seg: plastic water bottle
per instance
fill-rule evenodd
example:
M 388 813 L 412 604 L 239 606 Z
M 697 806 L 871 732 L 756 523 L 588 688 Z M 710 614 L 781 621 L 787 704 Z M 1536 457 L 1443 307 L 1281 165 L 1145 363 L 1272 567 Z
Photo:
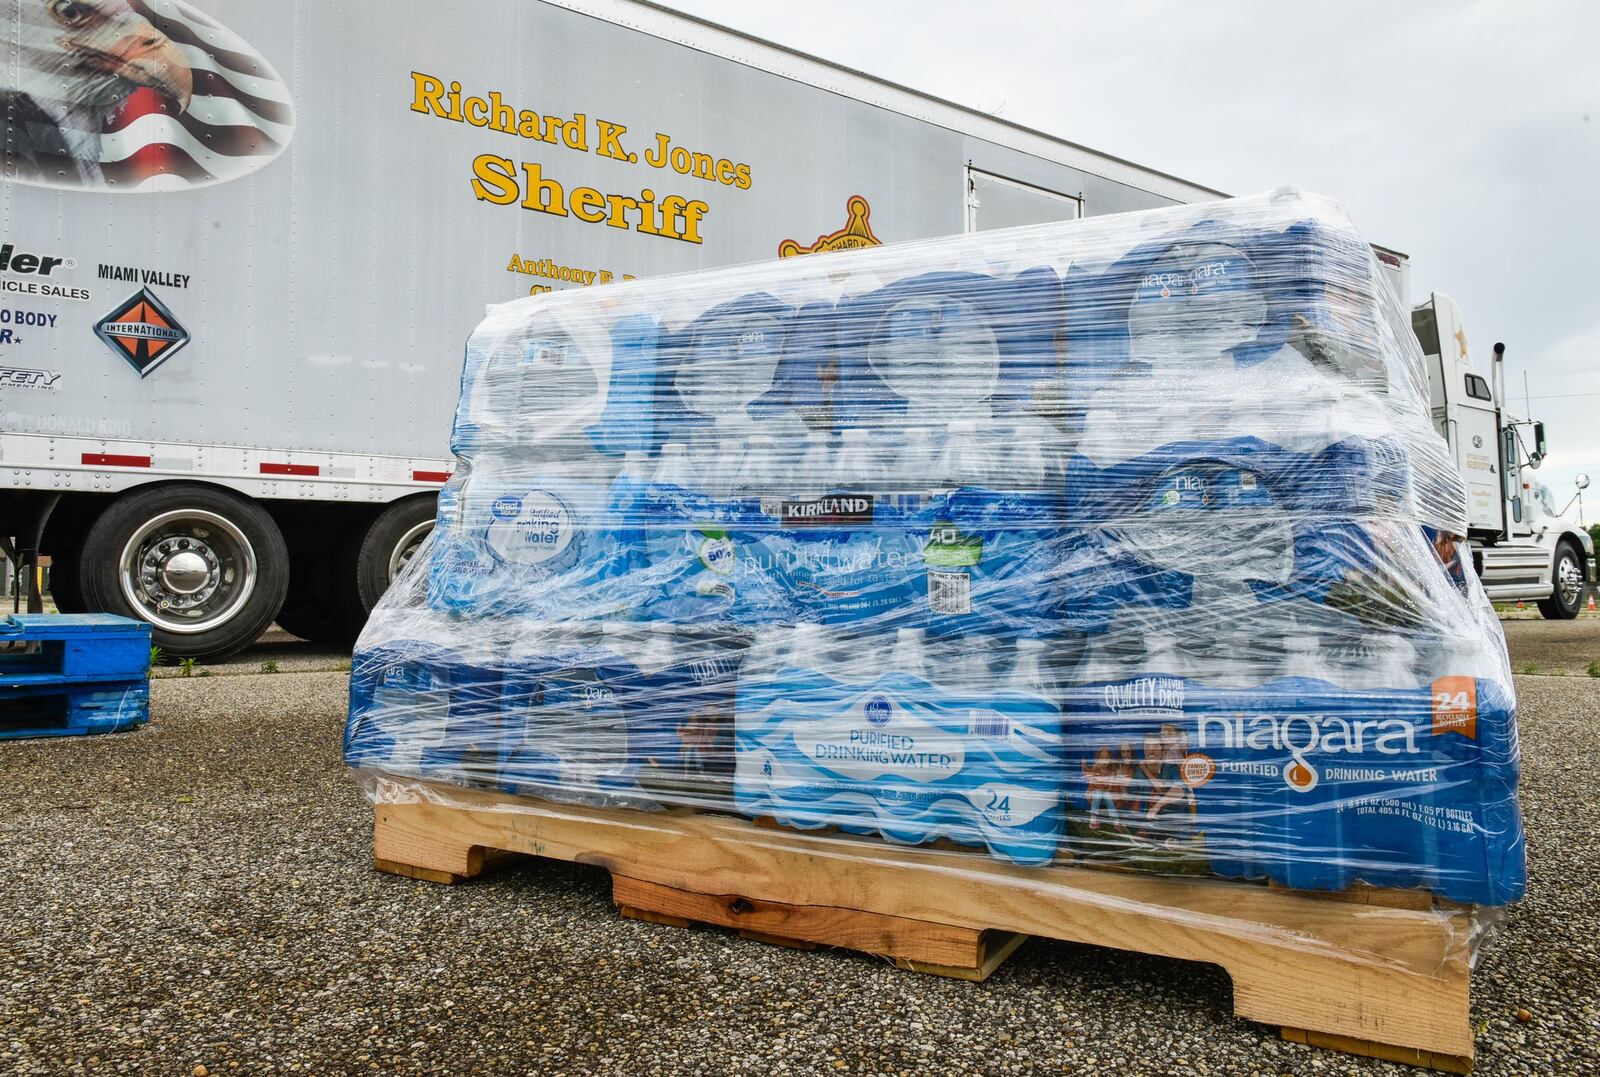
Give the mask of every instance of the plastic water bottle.
M 752 434 L 746 440 L 746 446 L 742 465 L 733 483 L 732 493 L 734 497 L 755 498 L 772 495 L 777 492 L 779 477 L 776 468 L 776 451 L 774 438 L 764 434 Z
M 970 420 L 954 420 L 948 424 L 945 442 L 935 468 L 936 481 L 946 488 L 979 487 L 986 485 L 987 471 L 977 436 L 977 424 Z
M 933 439 L 933 431 L 926 427 L 912 427 L 905 431 L 904 442 L 894 468 L 894 476 L 898 485 L 908 490 L 923 491 L 930 489 L 938 483 L 935 474 L 938 456 Z
M 852 492 L 867 492 L 873 489 L 879 477 L 875 472 L 872 448 L 870 442 L 870 431 L 860 427 L 847 428 L 841 432 L 841 443 L 834 462 L 834 487 L 841 491 Z
M 790 632 L 790 641 L 785 649 L 791 666 L 821 671 L 821 666 L 826 658 L 826 639 L 820 624 L 808 621 L 795 624 Z
M 1013 666 L 1007 682 L 1007 689 L 1051 699 L 1056 696 L 1054 685 L 1045 668 L 1045 643 L 1039 639 L 1026 637 L 1017 639 Z
M 1218 624 L 1219 614 L 1214 611 L 1175 611 L 1175 619 L 1187 614 L 1189 632 L 1184 636 L 1200 652 L 1190 662 L 1190 668 L 1202 671 L 1207 684 L 1221 688 L 1250 688 L 1258 685 L 1270 675 L 1275 659 L 1269 652 L 1264 654 L 1264 639 L 1260 626 L 1253 627 L 1234 624 Z M 1320 672 L 1319 642 L 1316 636 L 1292 636 L 1284 636 L 1284 647 L 1288 646 L 1290 640 L 1305 638 L 1308 642 L 1303 668 L 1313 671 L 1297 675 L 1313 677 L 1326 676 Z M 1287 653 L 1280 661 L 1287 663 Z
M 691 487 L 698 492 L 710 493 L 713 476 L 720 460 L 719 441 L 708 432 L 700 432 L 691 437 L 686 445 L 684 453 L 689 472 L 694 478 Z
M 609 688 L 622 719 L 624 740 L 615 742 L 616 731 L 602 723 L 601 734 L 613 738 L 612 742 L 598 744 L 596 748 L 613 753 L 602 773 L 601 785 L 617 785 L 617 776 L 625 776 L 630 780 L 648 766 L 667 766 L 678 760 L 676 703 L 682 696 L 674 626 L 668 624 L 613 622 L 602 625 L 601 645 L 608 654 L 597 678 Z
M 881 656 L 870 637 L 823 628 L 818 628 L 821 643 L 819 671 L 844 685 L 859 686 L 872 681 L 882 672 Z M 797 659 L 804 653 L 797 642 L 794 653 Z
M 741 671 L 740 681 L 773 676 L 782 668 L 789 653 L 796 629 L 785 626 L 773 625 L 764 627 L 757 631 Z
M 803 456 L 799 460 L 794 476 L 803 497 L 814 499 L 826 495 L 835 473 L 835 459 L 826 431 L 807 431 Z
M 1000 473 L 1007 488 L 1022 491 L 1040 491 L 1048 488 L 1051 477 L 1044 446 L 1040 440 L 1039 424 L 1025 423 L 1010 430 L 1010 449 Z
M 624 575 L 644 567 L 647 561 L 646 540 L 646 493 L 650 477 L 648 454 L 640 450 L 630 450 L 626 453 L 622 467 L 612 485 L 609 508 L 615 526 L 618 546 L 613 571 L 617 575 Z
M 889 662 L 889 668 L 894 672 L 926 679 L 928 675 L 924 644 L 924 630 L 916 628 L 902 628 L 897 631 L 896 639 Z
M 705 481 L 707 494 L 713 498 L 724 499 L 734 496 L 735 483 L 744 461 L 743 446 L 740 439 L 729 437 L 717 439 L 716 457 L 707 468 Z
M 660 457 L 652 481 L 655 486 L 673 486 L 683 489 L 689 489 L 692 485 L 691 470 L 681 442 L 668 442 L 662 446 Z
M 1287 636 L 1284 640 L 1284 659 L 1281 673 L 1284 677 L 1323 680 L 1329 680 L 1328 670 L 1321 661 L 1319 639 L 1313 635 L 1302 635 Z
M 946 645 L 948 650 L 941 668 L 941 676 L 949 693 L 960 697 L 985 696 L 992 693 L 994 687 L 993 670 L 994 640 L 981 636 L 968 636 L 951 639 Z
M 642 450 L 628 450 L 625 455 L 623 465 L 618 474 L 618 481 L 627 481 L 637 485 L 642 485 L 650 480 L 650 467 L 648 453 Z
M 1176 636 L 1172 632 L 1154 631 L 1146 637 L 1144 658 L 1138 671 L 1140 675 L 1150 676 L 1155 675 L 1179 678 L 1191 678 L 1196 675 L 1190 656 L 1183 651 Z
M 1327 663 L 1328 668 L 1323 677 L 1348 690 L 1367 692 L 1400 690 L 1415 688 L 1419 680 L 1416 671 L 1416 649 L 1407 639 L 1395 633 L 1377 633 L 1346 649 L 1335 662 Z
M 620 621 L 607 621 L 602 626 L 603 644 L 646 676 L 670 667 L 674 660 L 674 626 L 667 624 L 645 623 L 637 624 Z M 644 700 L 649 705 L 659 700 Z
M 1070 686 L 1077 687 L 1104 684 L 1126 679 L 1132 666 L 1127 663 L 1124 649 L 1118 647 L 1119 636 L 1108 632 L 1087 636 L 1082 640 L 1077 659 L 1069 678 Z

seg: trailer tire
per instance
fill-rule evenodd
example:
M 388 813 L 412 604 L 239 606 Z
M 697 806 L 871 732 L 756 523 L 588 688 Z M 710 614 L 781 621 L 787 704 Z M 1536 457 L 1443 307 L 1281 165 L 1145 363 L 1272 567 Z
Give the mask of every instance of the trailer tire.
M 429 496 L 409 498 L 391 505 L 376 517 L 368 529 L 358 552 L 356 568 L 357 593 L 364 612 L 369 613 L 402 567 L 406 564 L 432 529 L 436 514 L 436 497 Z
M 58 612 L 69 614 L 87 612 L 78 576 L 81 551 L 72 550 L 52 555 L 49 577 L 50 583 L 49 592 Z
M 151 621 L 153 644 L 171 656 L 216 659 L 235 653 L 257 640 L 278 615 L 288 586 L 288 556 L 278 525 L 262 508 L 230 492 L 199 485 L 169 485 L 137 490 L 112 502 L 86 533 L 80 559 L 78 580 L 87 608 Z
M 352 647 L 364 624 L 365 614 L 357 605 L 354 592 L 354 541 L 349 541 L 344 550 L 337 551 L 320 562 L 292 558 L 287 596 L 277 617 L 278 625 L 293 635 L 313 643 L 348 649 Z
M 1571 541 L 1563 540 L 1557 546 L 1552 567 L 1552 592 L 1549 598 L 1539 601 L 1538 608 L 1544 618 L 1555 620 L 1571 620 L 1577 617 L 1582 608 L 1587 585 L 1583 556 Z

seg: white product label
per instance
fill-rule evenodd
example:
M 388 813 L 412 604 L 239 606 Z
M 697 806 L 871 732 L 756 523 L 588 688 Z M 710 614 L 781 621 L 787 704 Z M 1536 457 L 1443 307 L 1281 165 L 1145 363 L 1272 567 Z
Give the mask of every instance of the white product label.
M 1058 801 L 1059 795 L 1008 784 L 986 783 L 965 793 L 966 797 L 991 825 L 1002 827 L 1015 827 L 1027 824 L 1052 808 Z
M 486 532 L 486 540 L 492 551 L 503 560 L 525 565 L 537 565 L 558 557 L 571 545 L 575 536 L 575 526 L 570 509 L 564 501 L 547 491 L 535 490 L 521 496 L 507 495 L 497 498 L 491 507 L 492 520 Z
M 720 575 L 730 575 L 735 571 L 737 554 L 734 542 L 726 536 L 707 537 L 702 539 L 697 551 L 699 559 L 706 568 Z
M 934 613 L 955 615 L 971 613 L 971 576 L 961 572 L 944 572 L 930 570 L 928 574 L 928 584 L 931 608 Z
M 966 762 L 962 737 L 923 721 L 881 692 L 870 692 L 858 698 L 845 712 L 806 724 L 793 734 L 796 747 L 815 763 L 835 773 L 857 780 L 870 780 L 890 774 L 917 782 L 936 782 L 957 774 Z

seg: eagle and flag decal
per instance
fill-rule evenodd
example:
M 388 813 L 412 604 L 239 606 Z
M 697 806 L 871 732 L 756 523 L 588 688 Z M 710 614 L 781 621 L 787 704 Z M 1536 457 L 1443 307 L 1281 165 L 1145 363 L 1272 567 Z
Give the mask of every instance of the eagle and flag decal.
M 269 63 L 242 39 L 200 11 L 175 0 L 0 0 L 0 27 L 5 30 L 4 64 L 0 71 L 0 123 L 4 124 L 4 179 L 33 185 L 140 193 L 184 190 L 236 179 L 263 167 L 285 149 L 294 131 L 294 108 L 286 85 Z

